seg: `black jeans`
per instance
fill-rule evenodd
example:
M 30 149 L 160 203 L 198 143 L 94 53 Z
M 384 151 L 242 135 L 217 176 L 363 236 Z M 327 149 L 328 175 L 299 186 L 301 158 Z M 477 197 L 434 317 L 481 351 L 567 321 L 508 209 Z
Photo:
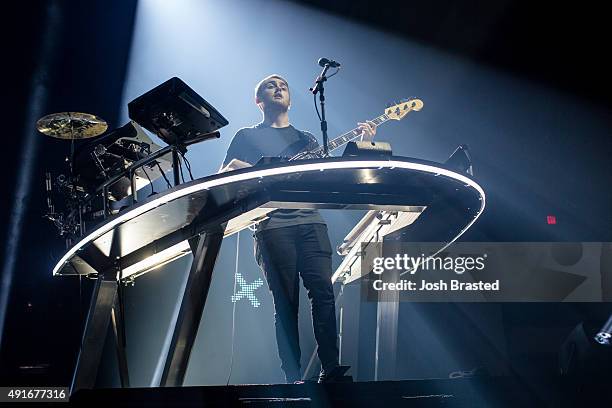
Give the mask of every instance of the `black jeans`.
M 323 370 L 328 371 L 338 365 L 338 355 L 334 292 L 331 281 L 331 246 L 325 224 L 303 224 L 294 226 L 265 230 L 257 233 L 255 243 L 257 261 L 263 271 L 274 300 L 276 337 L 279 355 L 287 381 L 291 382 L 300 379 L 300 353 L 298 330 L 299 288 L 299 276 L 301 276 L 311 302 L 314 334 L 318 345 L 318 354 Z

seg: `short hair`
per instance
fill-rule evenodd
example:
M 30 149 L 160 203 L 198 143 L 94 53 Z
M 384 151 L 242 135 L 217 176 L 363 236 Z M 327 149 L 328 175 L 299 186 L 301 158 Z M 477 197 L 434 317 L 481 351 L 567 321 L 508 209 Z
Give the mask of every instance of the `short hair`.
M 286 79 L 281 76 L 277 74 L 273 74 L 264 78 L 260 81 L 258 83 L 255 88 L 255 97 L 258 98 L 260 97 L 260 94 L 263 88 L 263 85 L 268 81 L 273 78 L 276 78 L 282 80 L 288 87 L 288 83 Z

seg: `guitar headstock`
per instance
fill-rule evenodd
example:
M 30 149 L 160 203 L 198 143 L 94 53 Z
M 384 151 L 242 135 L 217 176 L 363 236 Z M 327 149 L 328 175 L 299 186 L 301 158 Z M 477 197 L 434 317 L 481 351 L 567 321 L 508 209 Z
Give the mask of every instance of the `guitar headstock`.
M 385 113 L 389 118 L 395 120 L 400 120 L 411 111 L 417 111 L 421 110 L 424 105 L 422 100 L 415 98 L 410 98 L 402 100 L 394 104 L 389 106 L 385 109 Z

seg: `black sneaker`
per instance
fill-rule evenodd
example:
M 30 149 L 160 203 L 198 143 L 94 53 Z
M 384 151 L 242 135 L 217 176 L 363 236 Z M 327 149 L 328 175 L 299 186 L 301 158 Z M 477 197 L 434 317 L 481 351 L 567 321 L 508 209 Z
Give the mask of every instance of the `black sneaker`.
M 352 378 L 349 376 L 343 376 L 348 370 L 351 366 L 345 366 L 339 365 L 328 371 L 321 370 L 321 372 L 318 379 L 318 383 L 344 382 L 351 382 Z

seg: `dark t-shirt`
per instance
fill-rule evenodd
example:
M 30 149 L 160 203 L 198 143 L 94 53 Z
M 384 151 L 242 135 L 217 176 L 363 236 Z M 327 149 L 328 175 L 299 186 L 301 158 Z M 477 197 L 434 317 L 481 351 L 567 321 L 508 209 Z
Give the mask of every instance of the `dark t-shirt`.
M 318 146 L 316 138 L 310 133 L 297 130 L 292 126 L 281 128 L 275 128 L 261 124 L 252 127 L 240 129 L 232 139 L 222 166 L 224 167 L 234 158 L 254 165 L 263 157 L 290 157 L 304 150 L 310 150 Z M 316 210 L 302 209 L 293 210 L 285 209 L 280 209 L 269 214 L 269 219 L 261 222 L 257 225 L 257 231 L 303 224 L 319 223 L 324 225 L 324 221 Z

